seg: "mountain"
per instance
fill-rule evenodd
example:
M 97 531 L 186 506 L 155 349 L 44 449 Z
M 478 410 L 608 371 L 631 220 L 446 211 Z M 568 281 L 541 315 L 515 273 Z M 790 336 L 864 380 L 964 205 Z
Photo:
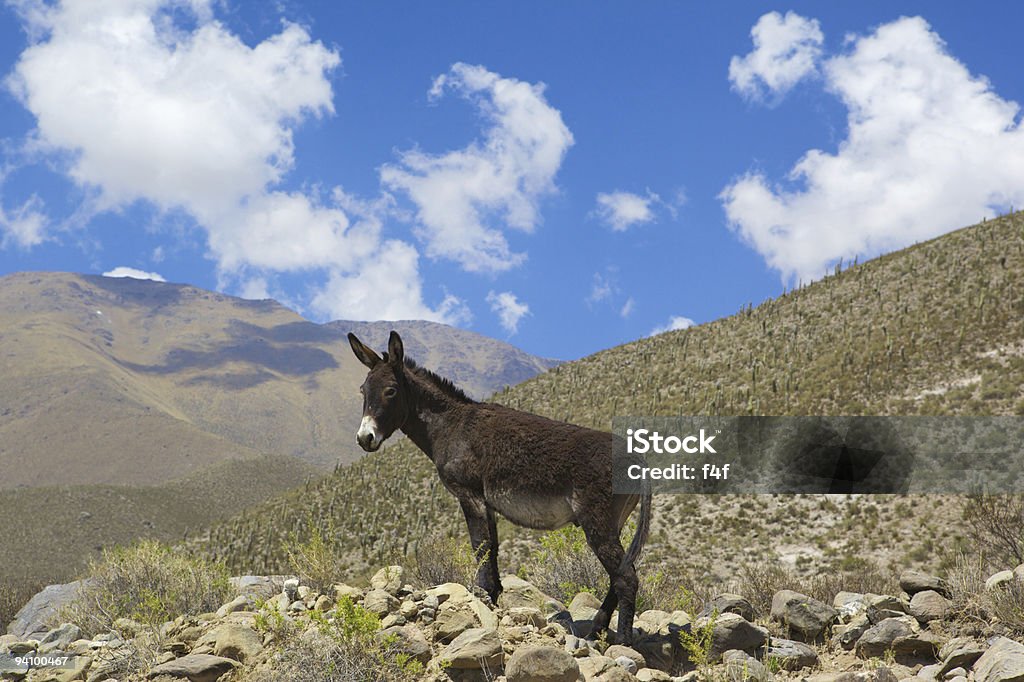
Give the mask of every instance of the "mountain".
M 714 322 L 635 341 L 558 367 L 496 395 L 496 402 L 608 431 L 613 415 L 786 414 L 865 415 L 1024 414 L 1024 212 L 998 218 L 840 271 L 829 277 Z M 662 570 L 714 577 L 745 562 L 783 561 L 825 572 L 870 559 L 894 566 L 937 564 L 945 551 L 968 541 L 956 500 L 946 496 L 763 496 L 759 497 L 658 495 L 646 561 Z M 357 571 L 402 556 L 433 535 L 466 534 L 455 499 L 442 488 L 430 462 L 409 443 L 400 440 L 303 490 L 288 493 L 214 526 L 190 542 L 191 549 L 227 561 L 234 572 L 280 572 L 288 567 L 280 547 L 290 534 L 305 535 L 311 524 L 336 530 L 335 545 L 350 570 Z M 518 557 L 536 547 L 536 534 L 501 523 L 503 570 L 513 570 Z
M 366 371 L 353 356 L 345 335 L 352 328 L 382 348 L 389 329 L 400 329 L 428 367 L 456 372 L 478 397 L 547 369 L 553 362 L 532 357 L 508 344 L 466 331 L 426 322 L 315 324 L 272 300 L 244 300 L 187 285 L 63 273 L 28 272 L 0 277 L 0 524 L 8 535 L 0 547 L 0 584 L 63 579 L 78 571 L 97 549 L 148 537 L 177 542 L 187 532 L 226 517 L 362 456 L 354 437 L 362 409 L 359 388 Z

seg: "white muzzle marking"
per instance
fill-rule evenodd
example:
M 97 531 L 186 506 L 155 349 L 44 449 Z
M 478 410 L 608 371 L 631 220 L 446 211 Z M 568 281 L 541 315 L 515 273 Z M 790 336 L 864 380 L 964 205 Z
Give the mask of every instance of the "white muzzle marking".
M 366 443 L 370 448 L 375 450 L 381 443 L 383 439 L 378 431 L 376 423 L 372 416 L 364 416 L 361 421 L 357 434 L 357 440 L 361 443 Z

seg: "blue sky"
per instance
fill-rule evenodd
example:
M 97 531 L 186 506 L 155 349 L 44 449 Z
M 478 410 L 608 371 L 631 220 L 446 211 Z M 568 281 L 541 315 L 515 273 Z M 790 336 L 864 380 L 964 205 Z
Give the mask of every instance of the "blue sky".
M 1024 9 L 1019 3 L 580 3 L 356 3 L 106 0 L 42 3 L 20 0 L 0 9 L 0 274 L 24 270 L 149 273 L 237 295 L 276 298 L 313 320 L 429 318 L 464 326 L 548 357 L 574 358 L 673 326 L 710 321 L 820 275 L 838 259 L 869 258 L 1024 204 L 1024 138 L 1017 103 L 1024 100 L 1024 45 L 1019 38 Z

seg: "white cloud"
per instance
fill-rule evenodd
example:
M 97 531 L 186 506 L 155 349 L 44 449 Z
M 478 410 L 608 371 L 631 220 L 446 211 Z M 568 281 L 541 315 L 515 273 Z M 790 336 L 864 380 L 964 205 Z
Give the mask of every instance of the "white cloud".
M 590 305 L 598 303 L 609 299 L 619 291 L 616 283 L 615 268 L 609 268 L 605 274 L 598 272 L 594 274 L 591 289 L 586 301 Z
M 628 318 L 632 313 L 635 307 L 635 299 L 630 296 L 620 309 L 619 313 L 622 318 Z
M 661 326 L 656 327 L 650 332 L 649 336 L 653 336 L 671 331 L 685 329 L 695 325 L 695 323 L 692 319 L 681 316 L 672 316 L 666 324 Z
M 501 76 L 482 67 L 458 63 L 435 80 L 429 94 L 433 99 L 453 90 L 474 103 L 489 125 L 483 138 L 457 150 L 435 155 L 415 149 L 403 152 L 397 165 L 389 164 L 381 168 L 381 178 L 386 187 L 406 193 L 416 207 L 417 234 L 425 243 L 427 256 L 453 259 L 469 272 L 500 272 L 522 264 L 526 254 L 512 251 L 502 227 L 531 232 L 540 221 L 538 201 L 556 190 L 554 178 L 573 139 L 558 110 L 546 103 L 543 84 L 532 84 Z
M 902 247 L 972 223 L 1009 205 L 1024 206 L 1024 136 L 1017 103 L 1001 99 L 984 77 L 976 76 L 946 51 L 944 43 L 922 18 L 901 18 L 859 38 L 850 38 L 848 50 L 824 63 L 826 87 L 843 101 L 848 110 L 848 134 L 834 154 L 812 148 L 792 168 L 786 185 L 771 184 L 762 173 L 751 172 L 725 188 L 720 196 L 731 226 L 787 279 L 821 277 L 830 263 L 859 254 L 869 256 Z
M 469 310 L 462 301 L 448 294 L 437 307 L 430 307 L 424 302 L 418 267 L 418 254 L 413 246 L 397 240 L 388 240 L 369 255 L 357 274 L 345 274 L 337 270 L 332 271 L 325 286 L 317 292 L 311 303 L 313 310 L 334 319 L 363 320 L 427 320 L 453 324 L 469 322 Z
M 511 335 L 517 333 L 519 323 L 523 317 L 529 314 L 529 307 L 526 303 L 520 302 L 514 294 L 510 292 L 497 293 L 491 290 L 485 299 L 491 305 L 491 310 L 497 314 L 503 328 Z
M 23 249 L 28 249 L 41 243 L 46 239 L 45 233 L 47 224 L 47 220 L 42 211 L 42 202 L 36 195 L 12 210 L 7 210 L 0 204 L 0 248 L 5 248 L 12 244 Z
M 622 191 L 615 191 L 608 193 L 597 193 L 595 215 L 615 231 L 624 231 L 633 226 L 653 221 L 655 217 L 653 206 L 661 202 L 660 197 L 648 190 L 647 195 L 643 196 L 634 193 Z
M 92 211 L 117 210 L 143 199 L 166 211 L 184 210 L 206 230 L 210 255 L 217 261 L 220 286 L 237 285 L 243 295 L 267 295 L 267 274 L 318 269 L 326 274 L 327 286 L 314 294 L 317 310 L 351 316 L 416 317 L 453 322 L 459 318 L 458 307 L 449 297 L 436 309 L 423 304 L 415 249 L 407 244 L 381 241 L 381 206 L 361 204 L 338 189 L 324 197 L 315 192 L 285 191 L 279 185 L 295 164 L 293 132 L 305 119 L 333 114 L 331 72 L 341 63 L 338 53 L 313 40 L 304 28 L 287 22 L 278 33 L 251 47 L 213 18 L 214 0 L 108 0 L 66 0 L 56 5 L 27 0 L 17 6 L 34 42 L 23 52 L 6 84 L 37 119 L 34 146 L 61 161 L 72 180 L 92 193 Z M 193 13 L 184 22 L 173 18 L 183 10 Z M 338 300 L 339 293 L 354 295 L 351 301 Z M 20 240 L 33 238 L 23 227 Z M 401 298 L 379 302 L 390 294 Z M 372 306 L 367 294 L 377 292 Z
M 120 266 L 101 274 L 105 277 L 120 278 L 130 278 L 144 280 L 150 280 L 160 282 L 166 282 L 166 279 L 158 273 L 154 272 L 148 272 L 125 266 Z
M 751 99 L 762 99 L 767 95 L 781 97 L 805 77 L 814 72 L 816 63 L 820 56 L 823 37 L 818 20 L 808 19 L 790 11 L 783 16 L 777 12 L 771 12 L 761 16 L 750 32 L 754 49 L 744 57 L 732 56 L 729 67 L 729 79 L 734 89 L 742 95 Z

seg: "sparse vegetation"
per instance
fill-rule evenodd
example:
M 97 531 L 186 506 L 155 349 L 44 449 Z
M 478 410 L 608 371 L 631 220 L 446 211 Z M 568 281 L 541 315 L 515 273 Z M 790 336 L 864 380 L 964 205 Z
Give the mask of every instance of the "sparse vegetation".
M 343 564 L 335 541 L 336 535 L 333 519 L 327 519 L 323 528 L 316 524 L 310 514 L 308 518 L 306 530 L 306 540 L 300 540 L 298 534 L 293 533 L 286 544 L 285 549 L 291 570 L 303 584 L 308 585 L 321 592 L 326 592 L 330 585 L 343 579 L 344 575 L 338 567 Z
M 472 587 L 475 583 L 477 571 L 482 561 L 477 559 L 469 542 L 445 535 L 434 534 L 417 543 L 407 562 L 410 575 L 418 586 L 432 586 L 452 582 Z
M 540 539 L 540 547 L 528 558 L 523 567 L 524 576 L 543 592 L 568 604 L 578 592 L 592 592 L 603 598 L 608 586 L 607 573 L 587 546 L 583 531 L 574 525 L 546 533 Z
M 216 609 L 228 598 L 230 590 L 227 572 L 223 565 L 193 558 L 152 541 L 143 541 L 134 546 L 105 551 L 102 560 L 91 563 L 87 576 L 88 581 L 77 598 L 58 614 L 57 621 L 76 623 L 87 635 L 111 631 L 118 619 L 128 619 L 155 630 L 165 621 L 181 615 L 196 615 Z
M 1024 563 L 1024 495 L 1013 495 L 975 494 L 963 499 L 963 516 L 976 543 L 976 550 L 995 565 L 1003 567 L 1014 566 Z

